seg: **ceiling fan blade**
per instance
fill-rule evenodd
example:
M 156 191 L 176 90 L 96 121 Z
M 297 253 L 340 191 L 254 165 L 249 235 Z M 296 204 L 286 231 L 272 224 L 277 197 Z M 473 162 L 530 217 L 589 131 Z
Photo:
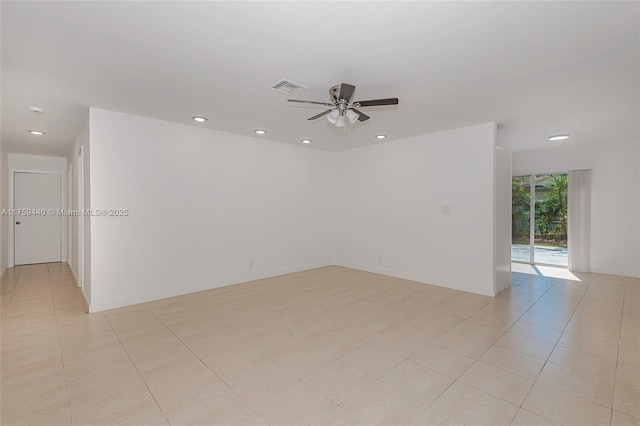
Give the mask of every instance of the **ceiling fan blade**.
M 323 112 L 309 118 L 306 120 L 314 120 L 326 115 L 330 113 L 334 109 L 330 109 Z
M 347 102 L 351 102 L 351 100 L 353 97 L 355 90 L 355 86 L 348 84 L 342 83 L 340 86 L 340 92 L 338 98 L 339 100 L 343 99 L 347 101 Z
M 369 119 L 370 117 L 358 110 L 354 108 L 351 108 L 354 112 L 358 114 L 358 121 L 359 121 L 363 122 Z
M 383 99 L 371 100 L 355 102 L 355 103 L 359 104 L 360 107 L 379 106 L 386 105 L 397 105 L 398 103 L 398 98 L 386 98 L 388 99 Z
M 335 105 L 331 103 L 321 102 L 311 101 L 299 100 L 289 99 L 286 101 L 290 102 L 303 103 L 315 104 L 327 106 L 333 106 Z

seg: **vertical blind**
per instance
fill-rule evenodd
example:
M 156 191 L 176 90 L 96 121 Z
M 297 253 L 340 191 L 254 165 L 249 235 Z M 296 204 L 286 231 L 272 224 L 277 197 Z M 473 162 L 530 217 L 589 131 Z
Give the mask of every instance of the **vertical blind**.
M 590 272 L 590 233 L 591 211 L 591 170 L 575 170 L 569 172 L 568 187 L 568 266 L 570 270 L 578 272 Z

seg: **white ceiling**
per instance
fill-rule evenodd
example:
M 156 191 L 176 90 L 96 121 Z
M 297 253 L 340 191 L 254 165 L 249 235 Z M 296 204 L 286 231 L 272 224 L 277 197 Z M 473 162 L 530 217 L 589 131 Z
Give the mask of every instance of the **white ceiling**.
M 514 150 L 542 149 L 559 145 L 546 140 L 549 135 L 568 132 L 573 137 L 562 146 L 638 138 L 640 109 L 639 2 L 46 2 L 2 1 L 2 138 L 7 151 L 65 156 L 90 106 L 253 136 L 255 128 L 269 131 L 263 138 L 299 145 L 302 138 L 313 139 L 312 147 L 332 151 L 379 143 L 373 136 L 386 133 L 391 140 L 490 121 L 499 123 L 499 144 Z M 322 111 L 322 107 L 289 104 L 287 98 L 328 101 L 328 87 L 341 82 L 355 84 L 357 100 L 399 97 L 399 106 L 363 108 L 371 120 L 351 126 L 345 135 L 324 119 L 308 122 L 306 118 Z M 289 97 L 266 88 L 283 77 L 311 88 L 307 92 Z M 47 112 L 39 117 L 26 111 L 29 105 L 42 106 Z M 203 126 L 191 121 L 195 114 L 210 118 Z M 31 128 L 43 129 L 47 135 L 38 137 L 26 133 Z

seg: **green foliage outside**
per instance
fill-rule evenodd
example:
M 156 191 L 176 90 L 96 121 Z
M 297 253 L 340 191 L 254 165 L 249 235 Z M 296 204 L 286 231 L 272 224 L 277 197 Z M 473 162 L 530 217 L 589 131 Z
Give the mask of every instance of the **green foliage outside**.
M 535 243 L 540 244 L 548 244 L 566 246 L 567 238 L 567 194 L 568 174 L 551 174 L 534 176 L 535 192 Z M 530 176 L 517 176 L 512 179 L 512 240 L 528 244 L 529 240 L 530 193 Z
M 512 241 L 520 241 L 524 240 L 528 242 L 529 236 L 530 198 L 529 176 L 517 176 L 512 178 Z

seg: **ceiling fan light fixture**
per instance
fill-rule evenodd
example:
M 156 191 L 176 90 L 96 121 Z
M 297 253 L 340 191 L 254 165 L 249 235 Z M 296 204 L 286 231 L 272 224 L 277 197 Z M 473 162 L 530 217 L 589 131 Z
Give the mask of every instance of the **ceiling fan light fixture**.
M 310 144 L 311 142 L 312 141 L 308 139 L 304 139 L 300 141 L 304 144 Z
M 263 130 L 257 129 L 259 130 L 255 130 L 254 132 L 259 135 L 263 135 L 267 133 L 265 130 Z
M 310 117 L 306 119 L 310 121 L 316 120 L 322 117 L 326 117 L 329 122 L 339 127 L 345 127 L 348 123 L 353 124 L 357 121 L 364 122 L 371 118 L 357 108 L 366 107 L 390 105 L 398 105 L 398 98 L 393 98 L 377 99 L 361 101 L 353 101 L 356 87 L 354 85 L 342 83 L 334 86 L 329 89 L 329 93 L 331 102 L 323 102 L 306 100 L 290 99 L 286 100 L 289 102 L 320 105 L 331 108 Z
M 193 120 L 200 123 L 205 122 L 208 120 L 207 118 L 198 116 L 196 116 L 192 117 Z
M 335 125 L 339 116 L 339 111 L 336 109 L 335 108 L 332 112 L 327 115 L 327 120 L 331 123 Z
M 346 113 L 347 118 L 351 124 L 358 120 L 359 115 L 355 112 L 353 110 L 349 109 Z
M 381 134 L 375 136 L 376 138 L 381 140 L 386 138 L 388 136 Z

